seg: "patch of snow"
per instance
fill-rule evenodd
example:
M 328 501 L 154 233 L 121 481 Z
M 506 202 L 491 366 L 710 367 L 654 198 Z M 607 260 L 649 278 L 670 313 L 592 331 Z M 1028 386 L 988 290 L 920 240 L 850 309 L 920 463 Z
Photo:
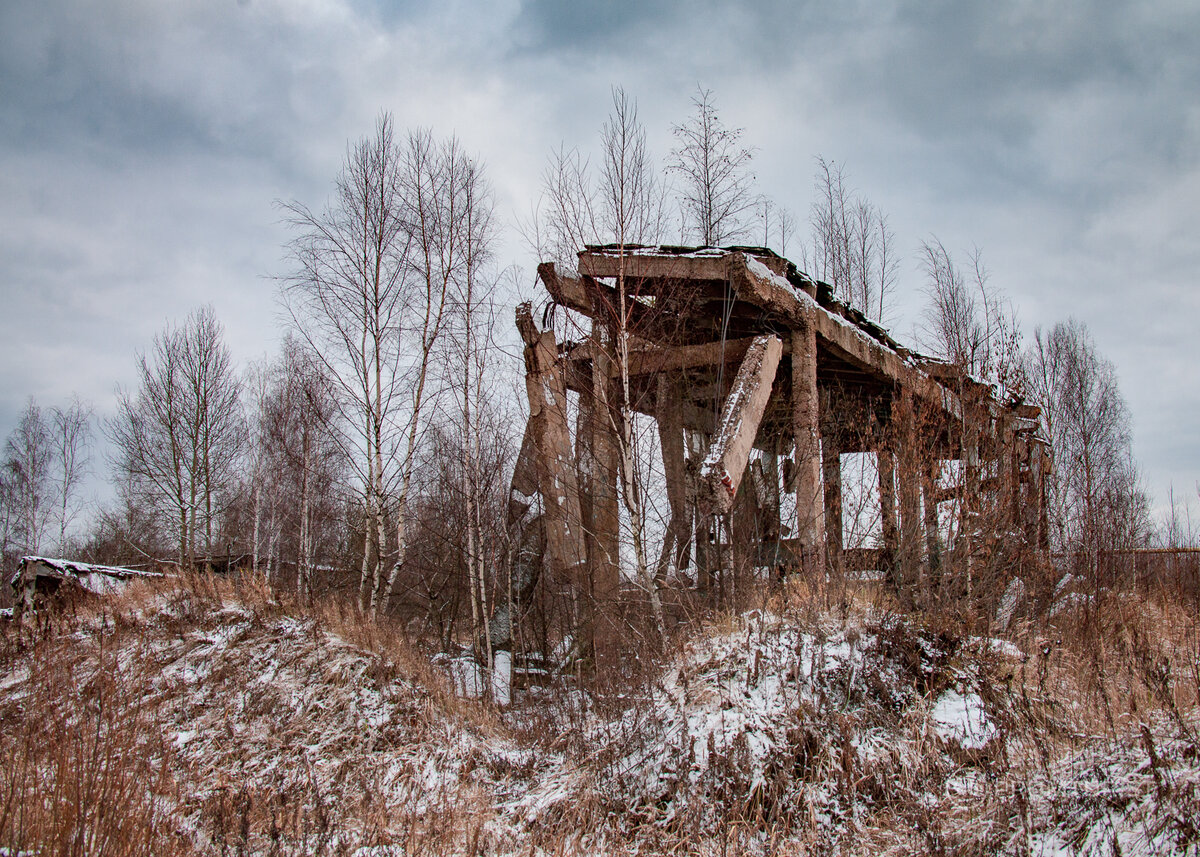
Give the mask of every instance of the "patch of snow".
M 949 690 L 940 696 L 931 714 L 935 732 L 944 740 L 956 743 L 965 749 L 981 749 L 998 734 L 998 730 L 988 717 L 982 700 L 977 693 L 971 692 L 964 694 L 956 690 Z
M 1053 618 L 1071 610 L 1085 606 L 1092 601 L 1092 596 L 1077 592 L 1069 592 L 1055 600 L 1049 612 L 1049 617 Z
M 1000 631 L 1007 631 L 1017 610 L 1026 599 L 1026 588 L 1023 580 L 1016 576 L 1007 586 L 996 611 L 995 622 Z
M 1069 572 L 1060 579 L 1056 585 L 1052 595 L 1052 600 L 1056 599 L 1070 586 L 1076 581 L 1081 579 Z
M 1004 659 L 1023 662 L 1028 658 L 1023 651 L 1013 642 L 999 638 L 968 637 L 962 641 L 965 648 L 980 652 L 985 652 Z
M 512 655 L 510 651 L 501 649 L 493 652 L 493 666 L 491 687 L 493 700 L 498 706 L 505 707 L 511 704 L 512 670 Z
M 478 698 L 482 696 L 486 685 L 486 681 L 483 669 L 473 656 L 466 655 L 461 657 L 457 657 L 449 660 L 447 667 L 452 684 L 457 695 L 469 698 Z

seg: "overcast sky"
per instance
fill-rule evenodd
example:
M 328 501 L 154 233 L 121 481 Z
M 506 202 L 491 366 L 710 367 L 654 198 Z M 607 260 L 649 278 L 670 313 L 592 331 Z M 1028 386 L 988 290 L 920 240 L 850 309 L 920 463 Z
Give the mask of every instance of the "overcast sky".
M 892 331 L 909 341 L 921 306 L 920 242 L 936 235 L 962 261 L 978 245 L 995 284 L 1011 298 L 1027 331 L 1074 316 L 1088 325 L 1101 352 L 1114 362 L 1133 416 L 1135 446 L 1154 504 L 1164 505 L 1169 485 L 1195 505 L 1200 469 L 1200 291 L 1200 4 L 1185 2 L 764 2 L 533 0 L 486 3 L 353 0 L 6 0 L 0 4 L 0 299 L 5 335 L 0 346 L 0 433 L 6 437 L 29 396 L 54 406 L 76 391 L 107 415 L 117 386 L 134 384 L 135 357 L 164 325 L 211 301 L 240 362 L 274 351 L 280 335 L 273 277 L 287 270 L 276 199 L 295 199 L 317 207 L 327 198 L 348 140 L 368 134 L 381 109 L 393 112 L 398 125 L 455 134 L 487 164 L 502 217 L 510 222 L 535 202 L 546 155 L 562 144 L 594 147 L 616 84 L 635 97 L 654 152 L 661 161 L 698 85 L 711 89 L 725 123 L 745 129 L 759 189 L 807 220 L 817 154 L 844 164 L 853 187 L 887 212 L 904 258 Z M 501 257 L 531 267 L 518 235 L 508 230 Z

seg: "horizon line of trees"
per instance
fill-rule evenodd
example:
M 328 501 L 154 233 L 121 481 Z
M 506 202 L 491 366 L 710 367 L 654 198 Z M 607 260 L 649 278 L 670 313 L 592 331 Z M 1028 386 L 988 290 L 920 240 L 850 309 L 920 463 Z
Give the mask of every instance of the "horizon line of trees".
M 382 113 L 372 134 L 349 147 L 330 201 L 316 209 L 295 201 L 279 203 L 294 236 L 286 251 L 292 268 L 278 280 L 290 327 L 277 356 L 241 371 L 234 366 L 214 311 L 207 305 L 165 329 L 138 359 L 136 388 L 118 391 L 117 411 L 100 422 L 113 450 L 109 465 L 117 500 L 79 527 L 95 417 L 84 402 L 44 411 L 31 400 L 5 446 L 0 478 L 0 524 L 5 558 L 52 549 L 102 561 L 146 562 L 167 559 L 188 567 L 230 554 L 309 595 L 326 586 L 352 593 L 363 611 L 377 615 L 400 605 L 447 647 L 467 622 L 477 637 L 504 591 L 513 545 L 505 523 L 508 479 L 520 440 L 513 431 L 517 385 L 497 322 L 508 299 L 495 255 L 496 207 L 483 166 L 453 137 L 437 139 L 429 129 L 398 133 L 390 116 Z M 990 284 L 978 250 L 963 269 L 935 237 L 919 248 L 927 302 L 920 343 L 936 355 L 1042 409 L 1043 430 L 1056 451 L 1049 493 L 1052 547 L 1091 550 L 1147 542 L 1151 523 L 1132 454 L 1129 415 L 1111 363 L 1100 355 L 1085 325 L 1073 319 L 1036 331 L 1027 346 L 1012 304 Z M 569 261 L 587 244 L 732 243 L 794 244 L 796 223 L 788 210 L 753 189 L 753 149 L 721 121 L 710 90 L 699 90 L 662 169 L 653 162 L 634 100 L 617 88 L 595 164 L 577 148 L 562 147 L 549 155 L 540 200 L 519 227 L 539 258 Z M 843 166 L 818 157 L 807 241 L 800 246 L 800 265 L 878 322 L 887 319 L 895 298 L 901 257 L 885 213 L 850 188 Z M 628 375 L 620 370 L 611 418 L 618 448 L 621 513 L 632 572 L 662 626 L 663 558 L 655 565 L 651 460 L 655 451 L 635 417 Z M 618 371 L 628 364 L 632 286 L 619 281 L 611 329 L 581 332 L 609 349 Z

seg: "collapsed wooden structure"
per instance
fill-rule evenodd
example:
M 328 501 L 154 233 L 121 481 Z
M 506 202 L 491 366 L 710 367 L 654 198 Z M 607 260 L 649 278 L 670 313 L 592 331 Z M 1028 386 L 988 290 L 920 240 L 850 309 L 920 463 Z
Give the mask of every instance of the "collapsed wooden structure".
M 577 269 L 545 262 L 537 272 L 553 304 L 590 319 L 590 331 L 581 342 L 561 342 L 535 322 L 530 304 L 518 308 L 518 326 L 524 341 L 530 416 L 512 487 L 510 521 L 523 535 L 513 585 L 517 598 L 535 578 L 543 554 L 551 573 L 584 589 L 592 605 L 614 596 L 620 586 L 620 497 L 630 412 L 645 414 L 657 421 L 670 513 L 657 570 L 696 563 L 698 584 L 703 585 L 722 561 L 709 550 L 716 527 L 742 514 L 755 522 L 754 564 L 790 566 L 812 575 L 848 565 L 889 571 L 935 566 L 939 549 L 938 503 L 955 498 L 966 538 L 984 538 L 970 523 L 987 509 L 1036 551 L 1046 549 L 1045 486 L 1050 452 L 1038 433 L 1038 408 L 1000 399 L 991 386 L 966 376 L 954 366 L 914 353 L 788 261 L 765 249 L 592 246 L 579 255 Z M 847 554 L 842 547 L 841 453 L 864 452 L 878 455 L 881 536 L 878 548 Z M 794 493 L 795 522 L 780 520 L 780 491 Z M 959 461 L 955 485 L 940 485 L 945 460 Z M 568 393 L 579 396 L 573 441 Z M 498 616 L 502 627 L 492 637 L 503 646 L 509 616 Z

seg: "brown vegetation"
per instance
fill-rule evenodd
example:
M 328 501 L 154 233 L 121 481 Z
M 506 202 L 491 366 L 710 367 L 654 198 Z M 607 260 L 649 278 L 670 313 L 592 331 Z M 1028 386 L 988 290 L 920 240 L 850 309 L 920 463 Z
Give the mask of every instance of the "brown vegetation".
M 660 665 L 582 697 L 561 684 L 536 694 L 504 716 L 456 696 L 394 627 L 366 620 L 350 605 L 303 606 L 252 575 L 237 581 L 190 576 L 130 589 L 115 602 L 76 603 L 31 625 L 7 627 L 0 642 L 4 682 L 0 705 L 0 844 L 45 854 L 441 854 L 622 853 L 1023 854 L 1052 842 L 1089 854 L 1144 852 L 1181 853 L 1199 837 L 1200 765 L 1197 753 L 1200 635 L 1195 613 L 1160 593 L 1114 593 L 1094 609 L 1067 610 L 1051 622 L 1020 622 L 1010 637 L 1023 656 L 985 638 L 964 637 L 955 623 L 914 621 L 869 605 L 854 591 L 837 614 L 825 610 L 822 596 L 793 588 L 770 599 L 765 613 L 723 618 L 676 642 Z M 988 723 L 983 740 L 967 740 L 939 719 L 938 704 L 966 699 Z

